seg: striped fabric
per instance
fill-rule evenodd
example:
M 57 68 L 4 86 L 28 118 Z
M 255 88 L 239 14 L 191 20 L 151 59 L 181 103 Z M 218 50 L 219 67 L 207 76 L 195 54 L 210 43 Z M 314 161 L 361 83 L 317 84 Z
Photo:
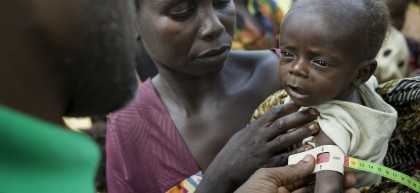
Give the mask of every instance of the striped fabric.
M 138 88 L 136 98 L 123 109 L 111 114 L 108 118 L 106 145 L 107 163 L 107 181 L 109 193 L 139 193 L 143 192 L 152 193 L 160 193 L 165 192 L 185 179 L 195 174 L 200 170 L 192 155 L 153 86 L 149 78 Z

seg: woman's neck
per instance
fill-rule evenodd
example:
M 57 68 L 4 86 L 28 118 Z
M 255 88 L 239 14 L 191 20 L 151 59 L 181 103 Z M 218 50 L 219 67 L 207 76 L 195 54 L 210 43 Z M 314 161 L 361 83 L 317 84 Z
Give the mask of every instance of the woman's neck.
M 162 100 L 167 108 L 171 107 L 175 107 L 178 109 L 183 109 L 187 112 L 184 113 L 197 112 L 204 105 L 208 102 L 215 101 L 224 94 L 224 86 L 222 83 L 219 73 L 211 75 L 204 77 L 196 77 L 185 75 L 181 76 L 177 75 L 165 75 L 159 74 L 152 79 L 152 83 L 159 94 Z

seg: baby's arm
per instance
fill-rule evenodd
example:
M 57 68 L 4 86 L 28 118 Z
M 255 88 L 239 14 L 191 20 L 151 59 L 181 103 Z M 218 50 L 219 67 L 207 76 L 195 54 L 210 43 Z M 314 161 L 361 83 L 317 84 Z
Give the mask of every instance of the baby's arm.
M 335 171 L 323 170 L 325 171 L 320 171 L 316 173 L 315 188 L 315 193 L 332 193 L 343 192 L 343 174 L 340 173 Z M 337 145 L 321 130 L 318 135 L 314 136 L 315 140 L 316 146 L 329 145 Z

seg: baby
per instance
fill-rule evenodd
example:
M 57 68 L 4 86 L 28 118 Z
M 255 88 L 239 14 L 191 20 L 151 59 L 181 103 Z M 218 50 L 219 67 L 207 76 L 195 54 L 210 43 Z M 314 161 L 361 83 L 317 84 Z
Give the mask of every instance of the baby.
M 285 102 L 293 102 L 302 106 L 315 108 L 321 113 L 317 121 L 322 129 L 318 135 L 303 141 L 314 146 L 331 145 L 337 145 L 347 155 L 381 164 L 388 148 L 388 141 L 396 125 L 397 114 L 393 107 L 384 102 L 380 96 L 374 91 L 378 83 L 373 75 L 377 66 L 375 58 L 386 36 L 388 27 L 388 9 L 382 0 L 297 0 L 286 16 L 281 26 L 279 47 L 281 55 L 279 73 L 282 90 L 269 97 L 255 112 L 253 118 L 257 118 L 270 107 Z M 316 174 L 315 192 L 341 192 L 343 188 L 343 175 L 334 171 L 321 171 Z M 353 171 L 358 181 L 357 187 L 373 184 L 380 181 L 380 176 L 372 174 Z

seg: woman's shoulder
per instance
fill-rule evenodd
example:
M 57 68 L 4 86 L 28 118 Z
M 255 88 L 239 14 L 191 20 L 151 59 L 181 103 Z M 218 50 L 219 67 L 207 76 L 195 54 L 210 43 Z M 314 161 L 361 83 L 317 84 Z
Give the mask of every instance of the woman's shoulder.
M 259 51 L 232 51 L 227 61 L 226 69 L 226 73 L 228 77 L 235 77 L 235 83 L 231 84 L 236 88 L 241 88 L 240 91 L 246 91 L 248 97 L 252 97 L 259 102 L 258 104 L 265 98 L 276 91 L 279 90 L 280 86 L 278 75 L 278 67 L 279 59 L 278 55 L 274 52 L 270 50 L 261 50 Z
M 256 86 L 261 86 L 261 84 L 265 84 L 265 86 L 273 86 L 277 87 L 279 85 L 278 72 L 279 57 L 275 51 L 271 50 L 256 50 L 250 51 L 232 51 L 228 60 L 231 67 L 236 71 L 240 71 L 244 73 L 248 74 L 248 79 L 250 84 Z
M 230 61 L 234 64 L 236 64 L 242 67 L 256 69 L 263 68 L 276 68 L 278 64 L 279 60 L 279 55 L 274 51 L 276 50 L 245 50 L 241 51 L 231 51 L 230 58 L 229 56 Z

